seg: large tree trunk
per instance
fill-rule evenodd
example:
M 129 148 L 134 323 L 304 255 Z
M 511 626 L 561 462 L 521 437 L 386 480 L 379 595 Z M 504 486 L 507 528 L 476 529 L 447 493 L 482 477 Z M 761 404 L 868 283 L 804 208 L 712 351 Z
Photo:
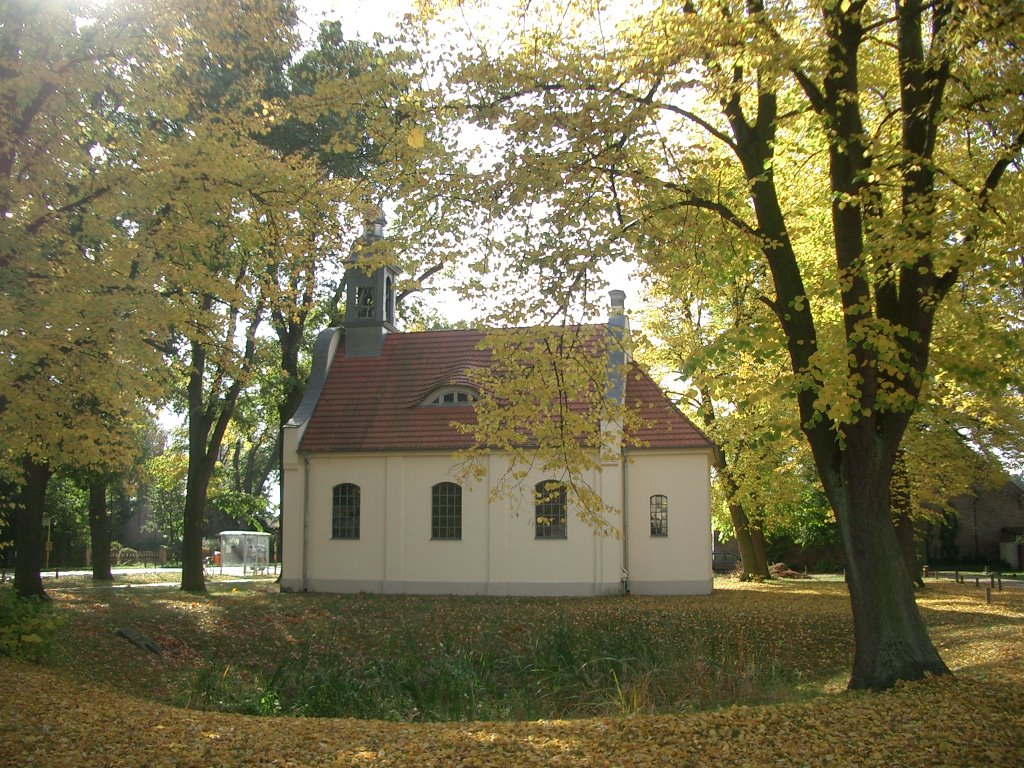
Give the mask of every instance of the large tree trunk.
M 766 550 L 766 540 L 763 527 L 759 524 L 752 523 L 750 532 L 754 561 L 752 567 L 760 578 L 768 579 L 771 578 Z
M 949 674 L 948 669 L 931 642 L 915 601 L 914 590 L 900 548 L 892 518 L 890 491 L 894 451 L 885 450 L 872 422 L 868 420 L 847 430 L 847 446 L 831 454 L 838 460 L 822 472 L 822 479 L 836 514 L 848 560 L 846 575 L 852 605 L 855 641 L 855 656 L 849 688 L 886 690 L 900 680 L 921 679 L 927 674 Z
M 752 525 L 742 506 L 736 503 L 729 503 L 730 514 L 740 551 L 742 569 L 741 580 L 745 581 L 753 579 L 768 579 L 770 576 L 767 565 L 764 544 L 764 538 L 762 530 Z
M 752 524 L 742 505 L 735 500 L 738 494 L 738 488 L 725 452 L 721 447 L 716 446 L 714 450 L 714 466 L 723 486 L 740 552 L 742 571 L 740 580 L 763 579 L 770 579 L 765 552 L 763 532 Z M 710 392 L 702 392 L 704 406 L 703 410 L 705 421 L 710 424 L 714 422 L 716 417 Z
M 89 487 L 89 515 L 92 574 L 94 580 L 101 581 L 112 581 L 110 551 L 109 519 L 107 505 L 107 484 L 104 478 L 97 477 L 91 480 Z
M 847 577 L 853 610 L 856 651 L 849 688 L 887 689 L 900 680 L 919 679 L 928 674 L 949 674 L 948 669 L 938 654 L 928 635 L 915 601 L 913 587 L 899 547 L 887 504 L 882 503 L 869 486 L 851 496 L 850 504 L 860 509 L 857 514 L 845 513 L 846 522 L 842 524 L 849 563 Z
M 48 599 L 42 585 L 41 575 L 44 559 L 43 523 L 46 491 L 51 472 L 49 464 L 26 456 L 23 462 L 24 478 L 15 504 L 15 567 L 14 584 L 16 593 L 21 597 L 33 597 Z
M 208 488 L 212 471 L 206 471 L 207 458 L 204 452 L 205 442 L 198 447 L 190 446 L 190 470 L 187 480 L 185 504 L 183 514 L 182 563 L 181 589 L 190 592 L 206 592 L 202 542 L 203 538 Z
M 207 355 L 201 343 L 192 341 L 192 367 L 187 388 L 188 404 L 188 470 L 183 518 L 181 590 L 202 593 L 206 592 L 202 541 L 203 537 L 208 489 L 219 446 L 219 441 L 210 452 L 207 442 L 213 422 L 213 412 L 205 407 L 204 377 Z

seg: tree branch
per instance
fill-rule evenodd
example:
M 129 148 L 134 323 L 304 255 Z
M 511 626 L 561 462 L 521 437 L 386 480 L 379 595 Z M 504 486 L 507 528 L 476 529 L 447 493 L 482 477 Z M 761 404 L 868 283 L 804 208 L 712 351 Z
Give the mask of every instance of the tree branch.
M 38 217 L 29 224 L 26 228 L 26 233 L 36 235 L 49 220 L 63 214 L 79 209 L 101 197 L 111 191 L 112 187 L 108 185 L 99 187 L 88 194 L 74 201 L 52 210 Z
M 660 182 L 663 187 L 686 195 L 685 199 L 661 207 L 657 210 L 667 211 L 682 208 L 694 208 L 711 212 L 717 214 L 721 219 L 752 238 L 760 238 L 760 232 L 739 216 L 726 205 L 698 196 L 685 186 L 671 182 Z

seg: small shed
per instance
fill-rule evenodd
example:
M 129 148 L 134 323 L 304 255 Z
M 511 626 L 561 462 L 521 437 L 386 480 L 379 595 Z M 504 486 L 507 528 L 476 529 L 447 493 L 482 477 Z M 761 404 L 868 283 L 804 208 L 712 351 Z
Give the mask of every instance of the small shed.
M 252 531 L 224 531 L 219 534 L 220 546 L 220 565 L 222 570 L 224 566 L 243 566 L 243 574 L 251 573 L 263 573 L 268 570 L 272 534 Z

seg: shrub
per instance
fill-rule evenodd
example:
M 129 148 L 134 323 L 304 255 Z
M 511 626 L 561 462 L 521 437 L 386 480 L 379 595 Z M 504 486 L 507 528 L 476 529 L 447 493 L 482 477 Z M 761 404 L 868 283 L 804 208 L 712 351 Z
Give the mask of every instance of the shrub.
M 63 620 L 53 612 L 49 603 L 36 599 L 20 598 L 11 587 L 0 587 L 0 653 L 10 656 L 37 662 L 41 660 L 51 648 L 54 633 Z
M 138 551 L 130 547 L 122 547 L 117 552 L 117 565 L 124 565 L 135 564 L 138 560 L 139 555 Z

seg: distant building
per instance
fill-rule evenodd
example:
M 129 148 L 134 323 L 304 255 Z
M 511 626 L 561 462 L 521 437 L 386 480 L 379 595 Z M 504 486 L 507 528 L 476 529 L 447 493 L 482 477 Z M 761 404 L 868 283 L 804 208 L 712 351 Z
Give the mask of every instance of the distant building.
M 1021 568 L 1019 543 L 1024 534 L 1024 482 L 1019 478 L 1009 478 L 1000 486 L 993 489 L 977 489 L 972 493 L 957 496 L 950 502 L 955 511 L 942 526 L 932 526 L 926 540 L 928 562 L 946 562 L 994 563 L 1000 560 L 1006 561 L 1015 569 Z

